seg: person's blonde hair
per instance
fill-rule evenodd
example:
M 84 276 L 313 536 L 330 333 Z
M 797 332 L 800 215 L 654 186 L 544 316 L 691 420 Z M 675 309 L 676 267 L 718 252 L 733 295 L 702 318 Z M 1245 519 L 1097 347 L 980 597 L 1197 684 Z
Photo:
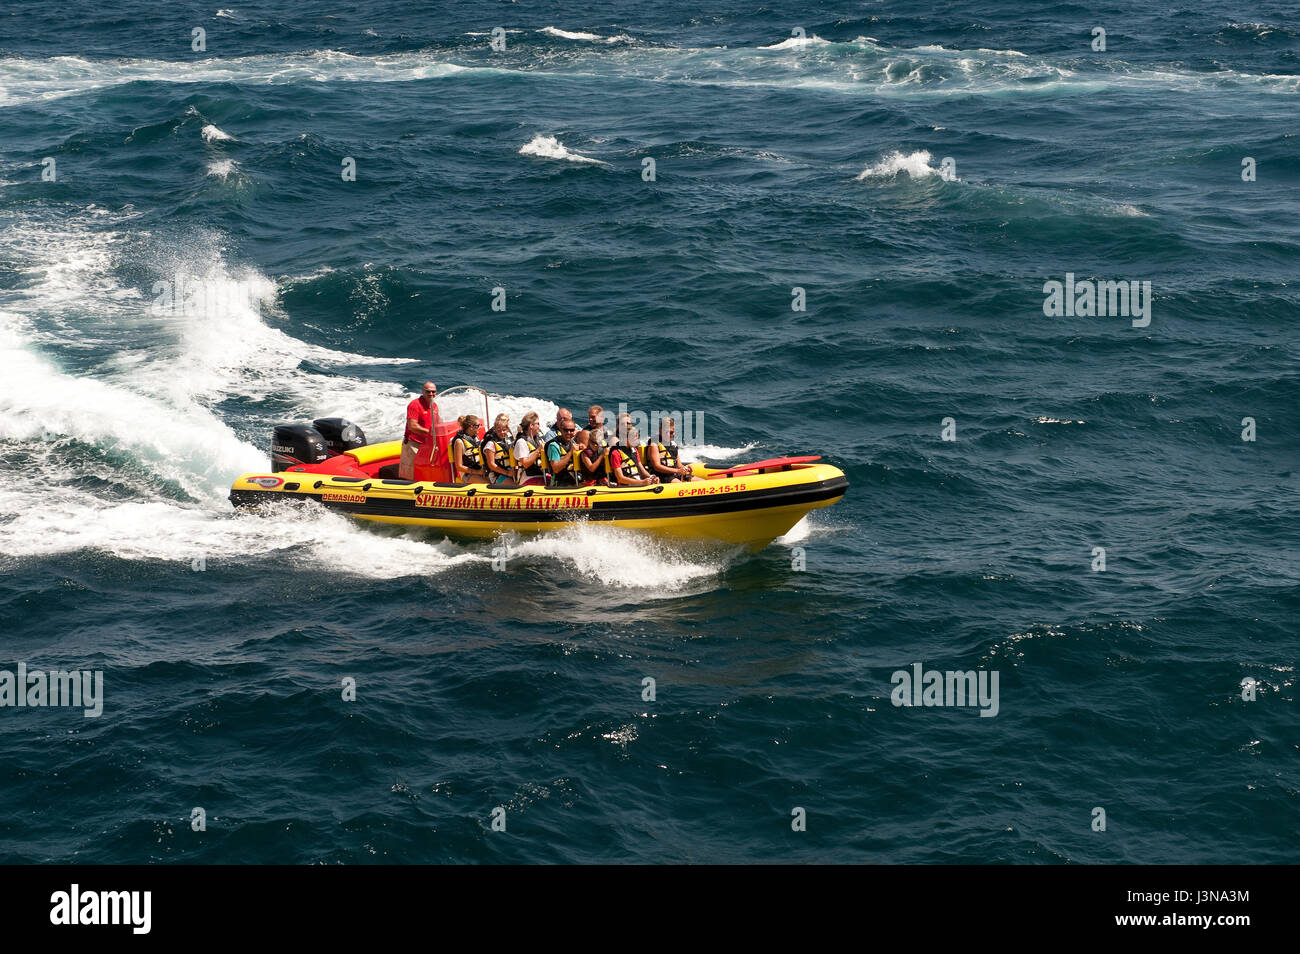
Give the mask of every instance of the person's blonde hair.
M 494 431 L 503 421 L 508 427 L 510 420 L 509 415 L 500 412 L 495 419 L 493 427 Z
M 520 429 L 522 433 L 527 434 L 531 424 L 539 420 L 539 413 L 535 412 L 529 412 L 521 419 Z

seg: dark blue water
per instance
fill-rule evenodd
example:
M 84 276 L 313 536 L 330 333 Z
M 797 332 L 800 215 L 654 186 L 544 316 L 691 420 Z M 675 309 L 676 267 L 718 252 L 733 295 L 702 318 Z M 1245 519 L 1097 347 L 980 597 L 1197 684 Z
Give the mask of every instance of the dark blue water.
M 1295 677 L 1299 597 L 1300 25 L 1293 5 L 938 3 L 715 4 L 709 14 L 671 3 L 368 4 L 355 13 L 318 3 L 155 6 L 130 0 L 94 10 L 40 1 L 0 12 L 0 668 L 103 670 L 104 710 L 0 708 L 0 860 L 8 862 L 1088 862 L 1294 862 L 1300 807 Z M 406 400 L 427 379 L 483 386 L 510 416 L 597 404 L 703 413 L 694 456 L 713 462 L 818 452 L 847 472 L 850 494 L 756 556 L 694 551 L 597 528 L 513 544 L 504 572 L 492 570 L 493 546 L 360 527 L 311 509 L 236 515 L 225 496 L 238 473 L 264 468 L 273 425 L 340 413 L 378 439 L 395 438 Z M 999 675 L 998 711 L 891 704 L 892 674 L 914 664 Z M 1047 317 L 1044 282 L 1150 281 L 1150 324 L 1119 315 Z M 200 290 L 188 309 L 155 307 L 176 286 Z

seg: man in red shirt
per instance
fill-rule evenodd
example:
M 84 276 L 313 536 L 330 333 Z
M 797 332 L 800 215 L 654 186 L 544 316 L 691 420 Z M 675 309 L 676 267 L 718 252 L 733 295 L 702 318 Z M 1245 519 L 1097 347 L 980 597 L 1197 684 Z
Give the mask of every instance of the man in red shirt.
M 405 432 L 401 449 L 398 477 L 404 480 L 414 480 L 414 467 L 417 454 L 426 441 L 434 440 L 437 425 L 441 424 L 437 405 L 434 400 L 437 392 L 435 383 L 429 381 L 424 384 L 421 396 L 411 401 L 407 407 Z

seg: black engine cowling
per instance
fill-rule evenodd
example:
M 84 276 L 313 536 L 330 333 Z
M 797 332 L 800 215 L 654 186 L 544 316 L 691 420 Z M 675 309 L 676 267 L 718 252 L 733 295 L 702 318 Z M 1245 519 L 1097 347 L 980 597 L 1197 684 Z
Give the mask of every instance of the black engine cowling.
M 365 434 L 360 427 L 343 418 L 326 418 L 313 421 L 315 429 L 323 436 L 330 451 L 336 455 L 365 446 L 366 442 Z
M 271 444 L 271 463 L 273 472 L 278 472 L 300 464 L 316 464 L 328 459 L 331 455 L 326 439 L 318 430 L 310 425 L 283 425 L 275 427 Z

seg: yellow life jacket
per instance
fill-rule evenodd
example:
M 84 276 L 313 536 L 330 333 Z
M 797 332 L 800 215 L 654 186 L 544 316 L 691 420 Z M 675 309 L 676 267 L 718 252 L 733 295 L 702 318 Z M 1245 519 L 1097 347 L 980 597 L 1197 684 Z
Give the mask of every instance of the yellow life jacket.
M 495 449 L 495 463 L 497 467 L 508 472 L 513 472 L 515 465 L 515 461 L 513 453 L 513 438 L 497 438 L 494 431 L 489 431 L 480 446 L 486 466 L 486 449 L 490 443 Z M 489 471 L 489 476 L 501 476 L 494 471 Z
M 551 470 L 549 456 L 549 448 L 553 443 L 559 449 L 561 458 L 568 452 L 557 436 L 546 443 L 543 457 L 546 461 L 546 472 L 551 484 L 558 486 L 581 486 L 583 474 L 580 468 L 579 460 L 581 452 L 571 455 L 569 463 L 557 473 Z M 578 449 L 576 443 L 571 443 L 570 448 L 574 450 Z
M 610 447 L 606 439 L 606 433 L 603 428 L 594 430 L 588 428 L 589 440 L 588 450 L 593 442 L 600 451 L 600 457 L 596 469 L 588 478 L 587 471 L 579 469 L 580 482 L 584 479 L 590 479 L 600 481 L 613 475 L 609 468 L 608 456 Z
M 676 444 L 671 444 L 665 445 L 661 440 L 655 443 L 658 449 L 660 462 L 661 466 L 667 469 L 672 469 L 680 466 L 678 448 Z
M 476 438 L 468 432 L 462 431 L 456 435 L 453 441 L 453 460 L 459 467 L 477 470 L 485 470 L 485 464 L 482 450 Z M 459 451 L 455 450 L 459 445 Z
M 637 465 L 636 452 L 621 444 L 606 449 L 606 467 L 611 476 L 614 477 L 614 470 L 609 461 L 609 455 L 616 448 L 620 453 L 620 465 L 618 469 L 625 477 L 635 480 L 641 480 L 641 475 Z
M 546 473 L 544 454 L 535 461 L 533 465 L 525 469 L 524 473 L 528 476 L 542 476 Z M 521 432 L 516 435 L 516 441 L 523 440 L 528 448 L 528 452 L 525 456 L 530 456 L 542 446 L 540 442 L 526 436 Z

